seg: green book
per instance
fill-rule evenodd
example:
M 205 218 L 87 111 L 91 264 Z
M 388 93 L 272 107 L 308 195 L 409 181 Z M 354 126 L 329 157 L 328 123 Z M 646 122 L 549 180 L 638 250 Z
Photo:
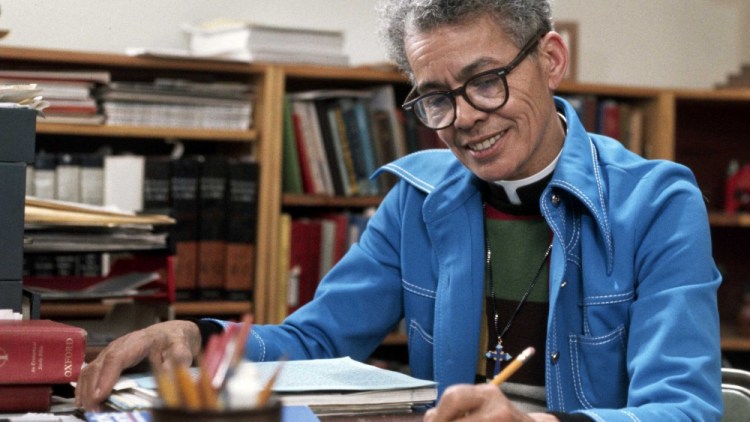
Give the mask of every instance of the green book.
M 282 157 L 282 189 L 284 193 L 299 194 L 303 194 L 303 188 L 299 160 L 295 137 L 296 137 L 294 127 L 292 116 L 291 101 L 288 95 L 285 95 L 284 102 L 283 150 Z

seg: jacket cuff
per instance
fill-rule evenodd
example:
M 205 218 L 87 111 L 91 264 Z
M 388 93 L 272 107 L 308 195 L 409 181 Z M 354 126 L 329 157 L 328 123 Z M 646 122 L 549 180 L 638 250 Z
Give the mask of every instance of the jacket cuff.
M 190 318 L 185 319 L 194 323 L 198 326 L 201 337 L 201 349 L 204 349 L 210 337 L 215 334 L 221 334 L 224 330 L 224 326 L 218 322 L 211 319 L 197 319 Z
M 550 414 L 558 418 L 560 422 L 593 422 L 594 420 L 588 416 L 584 414 L 580 413 L 571 413 L 551 412 L 547 412 Z

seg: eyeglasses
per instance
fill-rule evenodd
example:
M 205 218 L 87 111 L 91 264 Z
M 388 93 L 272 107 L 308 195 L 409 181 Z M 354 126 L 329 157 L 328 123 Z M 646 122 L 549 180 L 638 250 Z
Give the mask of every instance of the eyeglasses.
M 538 44 L 541 37 L 546 31 L 542 30 L 537 33 L 520 51 L 514 59 L 506 66 L 485 71 L 477 74 L 468 79 L 461 87 L 448 91 L 436 91 L 412 98 L 417 95 L 416 86 L 412 89 L 402 106 L 407 111 L 413 111 L 421 123 L 430 129 L 439 130 L 450 126 L 456 121 L 456 98 L 459 94 L 475 109 L 485 112 L 492 112 L 504 106 L 508 100 L 509 94 L 507 79 L 507 75 L 523 61 Z

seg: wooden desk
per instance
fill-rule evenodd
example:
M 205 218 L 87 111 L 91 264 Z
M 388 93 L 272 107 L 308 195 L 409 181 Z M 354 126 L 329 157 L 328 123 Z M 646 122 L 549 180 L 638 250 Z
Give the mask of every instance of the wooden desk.
M 424 414 L 422 413 L 412 413 L 408 414 L 392 414 L 370 415 L 354 416 L 356 415 L 338 416 L 322 416 L 318 418 L 323 422 L 341 422 L 345 421 L 350 422 L 413 422 L 422 421 Z

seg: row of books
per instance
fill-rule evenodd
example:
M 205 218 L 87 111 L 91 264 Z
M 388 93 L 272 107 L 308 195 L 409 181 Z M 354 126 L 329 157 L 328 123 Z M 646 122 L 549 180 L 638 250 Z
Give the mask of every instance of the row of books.
M 174 249 L 175 287 L 178 299 L 219 299 L 246 300 L 252 297 L 254 274 L 259 164 L 255 161 L 229 158 L 222 155 L 200 156 L 188 156 L 177 159 L 163 156 L 109 155 L 101 157 L 99 192 L 75 197 L 54 197 L 62 200 L 79 202 L 85 198 L 102 197 L 104 205 L 126 212 L 169 215 L 177 221 L 168 231 L 158 231 L 138 239 L 141 246 L 131 249 L 140 250 L 157 248 L 157 242 Z M 64 167 L 40 171 L 39 166 L 30 170 L 30 190 L 38 196 L 43 193 L 39 188 L 44 185 L 46 193 L 59 192 L 86 191 L 73 186 L 90 186 L 85 180 L 90 174 L 64 160 Z M 107 240 L 105 235 L 112 235 L 99 229 L 98 233 L 103 240 L 99 242 L 92 231 L 56 232 L 57 234 L 84 235 L 91 240 L 78 242 L 88 248 L 79 252 L 103 252 L 114 250 L 129 250 L 126 246 L 116 248 L 118 242 L 134 241 L 137 233 L 118 231 L 120 238 Z M 88 255 L 59 256 L 51 261 L 47 254 L 34 254 L 30 268 L 52 263 L 67 262 L 75 258 L 82 259 Z M 52 271 L 58 274 L 65 271 L 58 268 Z M 53 190 L 47 189 L 48 185 L 58 186 Z M 40 178 L 54 180 L 40 182 Z M 61 170 L 66 175 L 60 178 Z
M 282 273 L 287 275 L 286 296 L 279 299 L 286 303 L 280 303 L 278 309 L 287 309 L 287 315 L 311 300 L 321 279 L 343 256 L 353 243 L 357 242 L 373 211 L 369 209 L 359 213 L 345 212 L 330 213 L 314 217 L 292 217 L 288 214 L 282 214 L 280 230 L 282 254 Z
M 67 384 L 77 380 L 84 362 L 87 339 L 87 332 L 80 328 L 47 320 L 12 320 L 0 318 L 0 337 L 2 341 L 2 365 L 0 365 L 0 412 L 6 413 L 15 412 L 46 412 L 50 409 L 53 386 Z
M 644 135 L 644 114 L 643 107 L 631 101 L 626 101 L 593 95 L 565 95 L 564 98 L 568 100 L 575 109 L 586 130 L 590 132 L 601 134 L 618 140 L 630 150 L 640 155 L 647 154 L 647 145 Z
M 393 88 L 390 84 L 364 90 L 320 90 L 291 93 L 286 96 L 283 157 L 284 163 L 283 188 L 284 192 L 343 196 L 380 195 L 386 192 L 393 180 L 386 177 L 371 181 L 370 176 L 378 167 L 408 153 L 421 149 L 443 147 L 435 132 L 418 125 L 414 116 L 403 113 L 397 109 Z
M 215 81 L 209 82 L 170 78 L 159 78 L 149 81 L 112 81 L 109 71 L 58 71 L 2 70 L 0 74 L 0 83 L 31 84 L 45 101 L 44 113 L 40 121 L 52 123 L 99 125 L 100 124 L 147 127 L 168 127 L 237 130 L 246 130 L 252 126 L 252 113 L 255 94 L 254 87 L 246 83 Z

